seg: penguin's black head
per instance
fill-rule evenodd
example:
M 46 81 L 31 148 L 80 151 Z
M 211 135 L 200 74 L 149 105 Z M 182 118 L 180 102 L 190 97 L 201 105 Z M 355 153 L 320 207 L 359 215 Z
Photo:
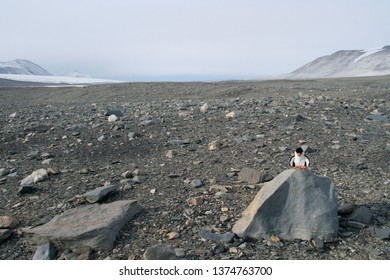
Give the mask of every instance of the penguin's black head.
M 303 149 L 300 147 L 299 146 L 296 150 L 297 155 L 298 154 L 302 154 L 303 153 Z

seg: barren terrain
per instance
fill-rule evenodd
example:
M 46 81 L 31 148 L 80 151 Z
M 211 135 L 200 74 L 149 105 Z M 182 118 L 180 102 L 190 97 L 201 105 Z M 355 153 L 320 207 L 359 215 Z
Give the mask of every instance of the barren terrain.
M 390 244 L 388 238 L 380 238 L 372 233 L 372 228 L 390 229 L 390 77 L 365 78 L 293 81 L 239 81 L 200 83 L 133 83 L 79 87 L 36 87 L 0 86 L 0 168 L 5 172 L 0 178 L 0 216 L 14 217 L 19 223 L 10 237 L 0 243 L 0 259 L 32 259 L 37 246 L 31 244 L 20 229 L 43 224 L 61 212 L 88 203 L 77 198 L 84 193 L 105 184 L 118 184 L 120 188 L 105 198 L 101 204 L 124 199 L 137 199 L 142 211 L 124 226 L 118 235 L 112 251 L 92 251 L 85 259 L 141 259 L 146 249 L 156 244 L 167 243 L 182 259 L 390 259 Z M 265 171 L 274 176 L 288 168 L 288 161 L 298 144 L 306 145 L 314 172 L 330 177 L 335 181 L 340 207 L 348 205 L 354 208 L 367 207 L 373 216 L 368 224 L 354 227 L 340 219 L 339 237 L 318 248 L 307 241 L 264 240 L 250 241 L 235 237 L 231 243 L 221 243 L 201 238 L 199 232 L 228 233 L 234 224 L 262 186 L 258 184 L 252 185 L 238 180 L 237 174 L 244 166 Z M 33 192 L 22 194 L 18 192 L 20 181 L 39 168 L 50 168 L 55 171 L 48 180 L 34 184 Z M 67 249 L 59 247 L 57 258 L 80 258 Z M 226 186 L 227 193 L 216 193 L 209 188 L 214 185 Z M 108 121 L 108 115 L 119 110 L 122 115 L 114 122 Z M 191 198 L 200 198 L 202 203 L 191 203 Z M 210 149 L 211 143 L 217 143 L 217 150 Z M 131 178 L 125 178 L 126 170 L 133 174 Z

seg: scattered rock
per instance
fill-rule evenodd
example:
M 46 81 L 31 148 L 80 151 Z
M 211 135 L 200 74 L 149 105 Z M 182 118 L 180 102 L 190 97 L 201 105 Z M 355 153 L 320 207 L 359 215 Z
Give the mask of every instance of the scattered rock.
M 33 260 L 53 260 L 55 259 L 57 254 L 57 250 L 53 244 L 49 242 L 39 246 L 36 251 L 33 257 Z
M 118 119 L 119 118 L 115 115 L 111 115 L 108 117 L 108 121 L 111 122 L 116 122 Z
M 32 174 L 31 174 L 22 180 L 20 184 L 21 187 L 27 187 L 31 186 L 35 183 L 43 181 L 48 179 L 48 174 L 46 169 L 39 169 L 37 170 L 32 172 Z
M 208 145 L 208 149 L 211 151 L 215 151 L 220 149 L 222 145 L 220 141 L 218 140 L 217 140 L 210 142 Z
M 0 177 L 1 177 L 5 176 L 9 174 L 9 170 L 5 168 L 0 168 Z
M 145 261 L 146 260 L 175 260 L 176 258 L 176 254 L 174 250 L 167 244 L 160 244 L 147 248 L 143 256 Z
M 369 224 L 370 221 L 372 217 L 372 212 L 365 206 L 361 206 L 354 210 L 351 214 L 347 216 L 347 219 L 351 221 L 361 223 L 366 225 Z
M 382 239 L 386 240 L 390 239 L 390 228 L 379 228 L 371 226 L 370 225 L 369 229 L 372 235 L 380 239 Z
M 204 185 L 203 181 L 200 179 L 195 179 L 191 181 L 191 186 L 195 188 L 198 188 Z
M 206 231 L 202 231 L 198 233 L 200 234 L 199 235 L 202 239 L 209 240 L 219 243 L 230 243 L 233 241 L 235 234 L 230 232 L 225 233 L 221 234 L 215 234 L 211 232 Z
M 82 196 L 90 203 L 95 203 L 101 200 L 110 193 L 118 189 L 119 186 L 117 185 L 109 185 L 107 186 L 102 186 L 83 194 Z
M 8 229 L 0 229 L 0 244 L 4 241 L 9 237 L 11 236 L 12 232 L 12 230 Z
M 123 117 L 123 112 L 121 110 L 117 109 L 109 109 L 111 110 L 107 110 L 105 114 L 105 116 L 110 117 L 108 116 L 114 115 L 118 117 Z
M 250 184 L 254 184 L 261 183 L 269 181 L 273 179 L 273 176 L 268 173 L 269 172 L 260 171 L 250 168 L 244 167 L 240 172 L 238 175 L 238 179 L 241 181 L 246 182 Z
M 13 229 L 18 225 L 18 221 L 14 218 L 9 216 L 0 216 L 0 229 Z

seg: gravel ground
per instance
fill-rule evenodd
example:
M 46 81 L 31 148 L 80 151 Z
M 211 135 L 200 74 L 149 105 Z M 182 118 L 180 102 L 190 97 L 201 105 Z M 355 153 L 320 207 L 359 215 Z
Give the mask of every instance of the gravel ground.
M 21 228 L 40 225 L 66 210 L 87 203 L 76 198 L 85 192 L 108 183 L 120 185 L 119 189 L 104 199 L 103 203 L 124 199 L 137 199 L 143 210 L 123 227 L 118 236 L 112 251 L 91 251 L 86 259 L 141 259 L 146 249 L 154 245 L 164 243 L 169 244 L 182 259 L 390 259 L 390 240 L 379 238 L 372 233 L 372 227 L 390 229 L 390 121 L 390 77 L 293 81 L 240 81 L 197 83 L 133 83 L 77 87 L 12 87 L 0 84 L 0 168 L 7 171 L 0 179 L 0 215 L 14 217 L 19 223 L 12 235 L 0 243 L 0 259 L 32 259 L 36 249 L 22 233 Z M 264 240 L 247 241 L 237 237 L 230 243 L 219 243 L 201 238 L 198 233 L 204 230 L 215 233 L 228 233 L 263 184 L 250 185 L 237 179 L 237 174 L 244 166 L 264 171 L 274 176 L 288 168 L 288 160 L 299 143 L 308 147 L 306 154 L 311 158 L 313 171 L 334 179 L 340 206 L 367 207 L 372 216 L 368 224 L 357 227 L 347 224 L 341 215 L 339 236 L 319 248 L 307 241 Z M 20 181 L 39 168 L 50 168 L 55 171 L 48 180 L 35 184 L 33 193 L 23 194 L 18 193 Z M 58 258 L 78 258 L 68 248 L 58 247 Z M 228 193 L 218 195 L 209 188 L 216 184 L 227 187 Z M 108 121 L 108 115 L 119 110 L 122 115 L 114 122 Z M 123 175 L 128 170 L 132 175 L 131 180 L 125 180 Z M 191 204 L 190 198 L 200 198 L 202 203 Z M 210 143 L 217 143 L 218 150 L 210 150 Z M 194 180 L 200 181 L 202 186 L 194 186 Z

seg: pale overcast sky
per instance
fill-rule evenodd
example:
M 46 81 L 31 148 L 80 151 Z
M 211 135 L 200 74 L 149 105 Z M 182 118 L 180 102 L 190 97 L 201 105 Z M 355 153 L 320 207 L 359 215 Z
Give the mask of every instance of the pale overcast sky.
M 106 78 L 130 81 L 175 80 L 247 79 L 288 73 L 320 56 L 326 55 L 342 49 L 370 49 L 390 44 L 390 0 L 384 0 L 215 0 L 10 0 L 1 0 L 0 26 L 1 30 L 0 61 L 4 62 L 18 58 L 30 60 L 40 65 L 53 74 L 58 75 L 76 70 L 97 78 Z

